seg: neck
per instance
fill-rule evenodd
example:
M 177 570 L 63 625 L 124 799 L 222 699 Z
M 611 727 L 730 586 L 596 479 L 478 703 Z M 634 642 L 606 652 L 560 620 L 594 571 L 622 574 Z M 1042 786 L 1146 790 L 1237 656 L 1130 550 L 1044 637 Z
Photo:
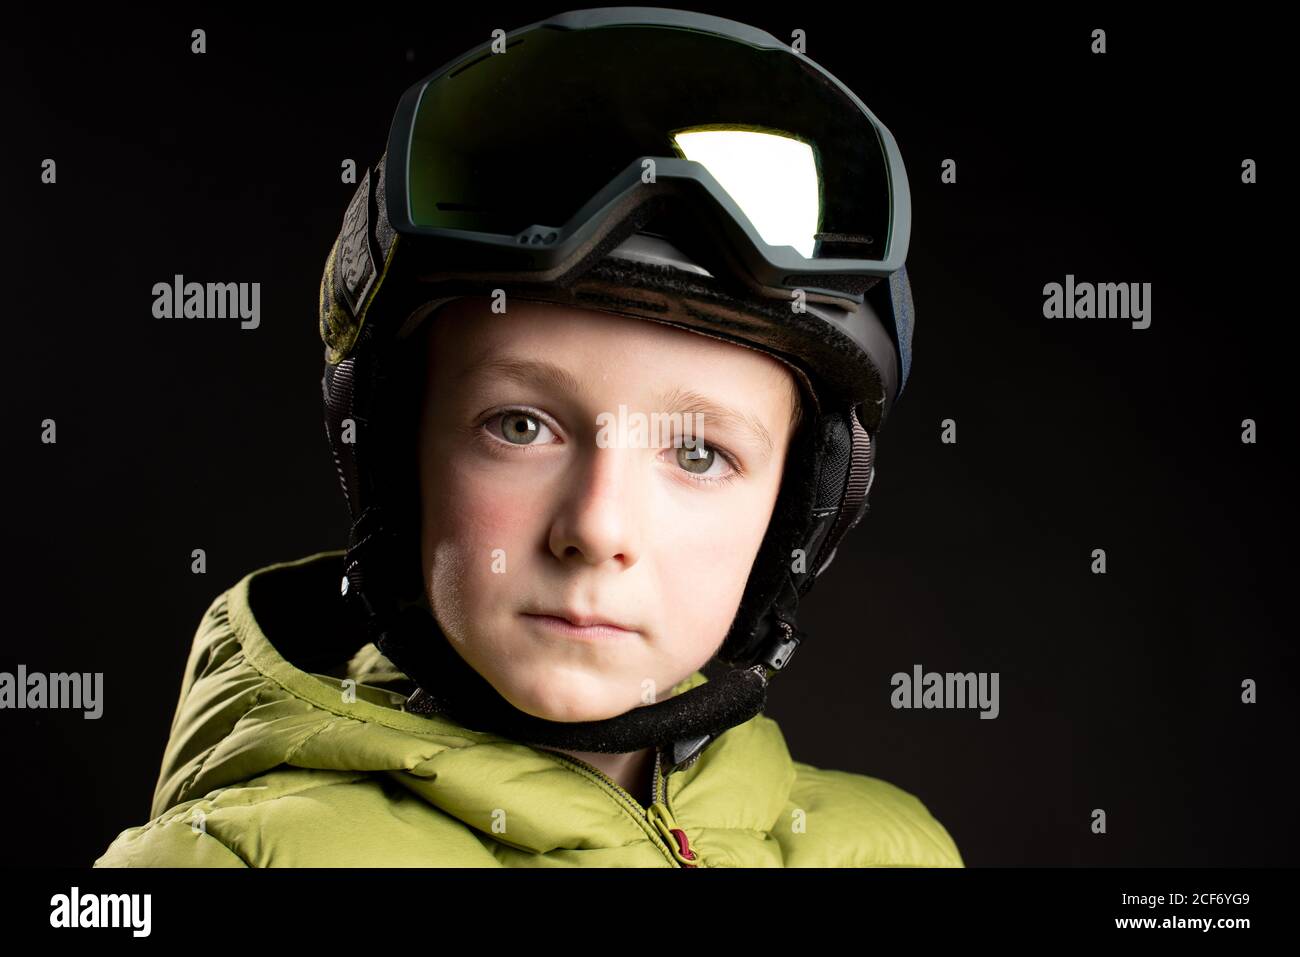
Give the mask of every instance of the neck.
M 648 748 L 638 751 L 621 753 L 589 752 L 555 748 L 555 750 L 575 758 L 600 770 L 646 806 L 653 802 L 652 787 L 655 758 L 655 748 Z

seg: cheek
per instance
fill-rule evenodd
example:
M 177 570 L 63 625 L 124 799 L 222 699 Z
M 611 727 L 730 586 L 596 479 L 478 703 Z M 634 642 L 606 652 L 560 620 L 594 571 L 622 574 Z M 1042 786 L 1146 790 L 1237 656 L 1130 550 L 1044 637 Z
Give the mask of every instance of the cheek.
M 734 490 L 722 490 L 721 494 L 704 498 L 677 522 L 669 526 L 662 541 L 669 555 L 679 556 L 683 574 L 699 574 L 706 581 L 747 577 L 752 561 L 768 525 L 775 500 L 775 489 L 766 481 L 752 483 L 747 487 Z
M 535 509 L 528 509 L 529 498 L 527 486 L 517 488 L 509 484 L 509 476 L 494 471 L 488 463 L 482 463 L 472 448 L 459 447 L 447 440 L 427 448 L 421 462 L 421 494 L 424 536 L 427 541 L 459 543 L 468 552 L 480 551 L 489 558 L 493 549 L 506 547 Z
M 665 592 L 660 596 L 665 634 L 686 657 L 708 656 L 724 638 L 736 613 L 772 511 L 774 491 L 763 489 L 752 495 L 718 495 L 716 503 L 679 527 L 668 527 L 658 539 L 658 563 Z
M 450 457 L 439 449 L 431 451 L 421 464 L 421 547 L 424 576 L 432 609 L 447 633 L 463 638 L 472 632 L 472 622 L 485 620 L 490 609 L 503 597 L 503 573 L 523 559 L 528 528 L 524 520 L 529 513 L 527 495 L 500 488 L 500 483 L 486 480 L 484 472 L 462 464 L 452 464 Z

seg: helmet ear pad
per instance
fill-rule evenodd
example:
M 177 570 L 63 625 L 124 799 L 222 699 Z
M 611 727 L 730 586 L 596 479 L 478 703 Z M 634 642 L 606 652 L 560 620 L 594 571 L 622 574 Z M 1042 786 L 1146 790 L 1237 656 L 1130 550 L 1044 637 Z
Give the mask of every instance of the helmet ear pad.
M 716 657 L 729 666 L 748 666 L 763 649 L 776 624 L 774 614 L 793 624 L 799 599 L 810 590 L 819 570 L 827 563 L 823 545 L 840 512 L 852 457 L 853 432 L 844 412 L 834 411 L 807 418 L 790 441 L 782 481 L 769 525 L 757 554 L 733 624 Z
M 358 437 L 351 454 L 364 467 L 363 516 L 371 522 L 353 520 L 350 553 L 364 553 L 357 545 L 371 523 L 383 526 L 383 541 L 371 549 L 365 563 L 371 570 L 370 588 L 379 593 L 381 578 L 383 597 L 375 602 L 377 609 L 427 602 L 422 555 L 423 508 L 421 483 L 420 424 L 427 398 L 429 367 L 427 334 L 432 324 L 428 323 L 404 348 L 370 351 L 358 365 L 358 393 L 366 399 L 353 408 Z

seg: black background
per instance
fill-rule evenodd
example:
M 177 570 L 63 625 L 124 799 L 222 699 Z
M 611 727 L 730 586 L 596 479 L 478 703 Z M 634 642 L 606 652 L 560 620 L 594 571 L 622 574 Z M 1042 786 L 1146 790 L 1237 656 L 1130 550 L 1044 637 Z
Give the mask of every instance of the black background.
M 1265 21 L 1142 23 L 1117 14 L 953 15 L 913 4 L 903 13 L 802 3 L 785 7 L 691 6 L 744 21 L 784 39 L 803 28 L 809 55 L 845 82 L 896 135 L 909 172 L 916 220 L 908 262 L 917 312 L 914 365 L 905 393 L 881 438 L 873 507 L 805 604 L 801 622 L 813 637 L 774 687 L 770 705 L 796 760 L 881 777 L 917 795 L 952 834 L 968 865 L 1252 865 L 1295 861 L 1295 653 L 1284 633 L 1284 599 L 1294 581 L 1289 380 L 1291 237 L 1280 228 L 1285 178 L 1282 29 Z M 263 14 L 23 14 L 1 39 L 6 199 L 6 616 L 0 670 L 104 672 L 105 713 L 0 711 L 8 864 L 90 864 L 122 829 L 144 823 L 193 630 L 211 599 L 252 569 L 346 544 L 347 517 L 322 428 L 317 300 L 321 269 L 354 187 L 338 181 L 341 160 L 377 161 L 401 91 L 499 27 L 510 31 L 567 7 L 472 5 L 370 6 L 274 23 Z M 188 280 L 261 282 L 262 325 L 153 319 L 151 287 L 178 272 Z M 891 673 L 925 670 L 1000 672 L 1001 714 L 891 709 Z M 1043 284 L 1076 281 L 1152 283 L 1152 327 L 1137 331 L 1124 319 L 1044 319 Z M 57 159 L 58 185 L 40 184 L 40 162 Z M 1259 184 L 1241 184 L 1242 159 L 1259 162 Z M 191 574 L 191 549 L 207 550 L 207 575 Z M 1259 682 L 1258 704 L 1240 702 L 1242 679 Z M 1258 445 L 1241 444 L 1242 419 L 1258 422 Z M 194 27 L 207 30 L 207 54 L 189 52 Z M 1092 549 L 1106 549 L 1108 573 L 1090 573 Z M 57 445 L 39 441 L 44 418 L 57 420 Z M 945 418 L 957 420 L 958 444 L 939 442 Z M 1106 810 L 1108 833 L 1090 833 L 1092 809 Z M 957 160 L 957 184 L 939 182 L 944 159 Z M 1096 27 L 1108 33 L 1107 54 L 1089 53 Z

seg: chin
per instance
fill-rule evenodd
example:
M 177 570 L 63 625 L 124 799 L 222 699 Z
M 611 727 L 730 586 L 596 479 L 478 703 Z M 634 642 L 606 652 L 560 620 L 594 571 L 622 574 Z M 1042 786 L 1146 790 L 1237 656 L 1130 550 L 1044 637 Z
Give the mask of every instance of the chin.
M 611 696 L 604 693 L 594 693 L 589 681 L 572 681 L 561 684 L 558 679 L 547 684 L 517 689 L 511 693 L 502 695 L 516 708 L 535 717 L 551 721 L 569 723 L 602 720 L 620 715 L 634 707 L 636 703 L 624 705 L 611 700 Z

